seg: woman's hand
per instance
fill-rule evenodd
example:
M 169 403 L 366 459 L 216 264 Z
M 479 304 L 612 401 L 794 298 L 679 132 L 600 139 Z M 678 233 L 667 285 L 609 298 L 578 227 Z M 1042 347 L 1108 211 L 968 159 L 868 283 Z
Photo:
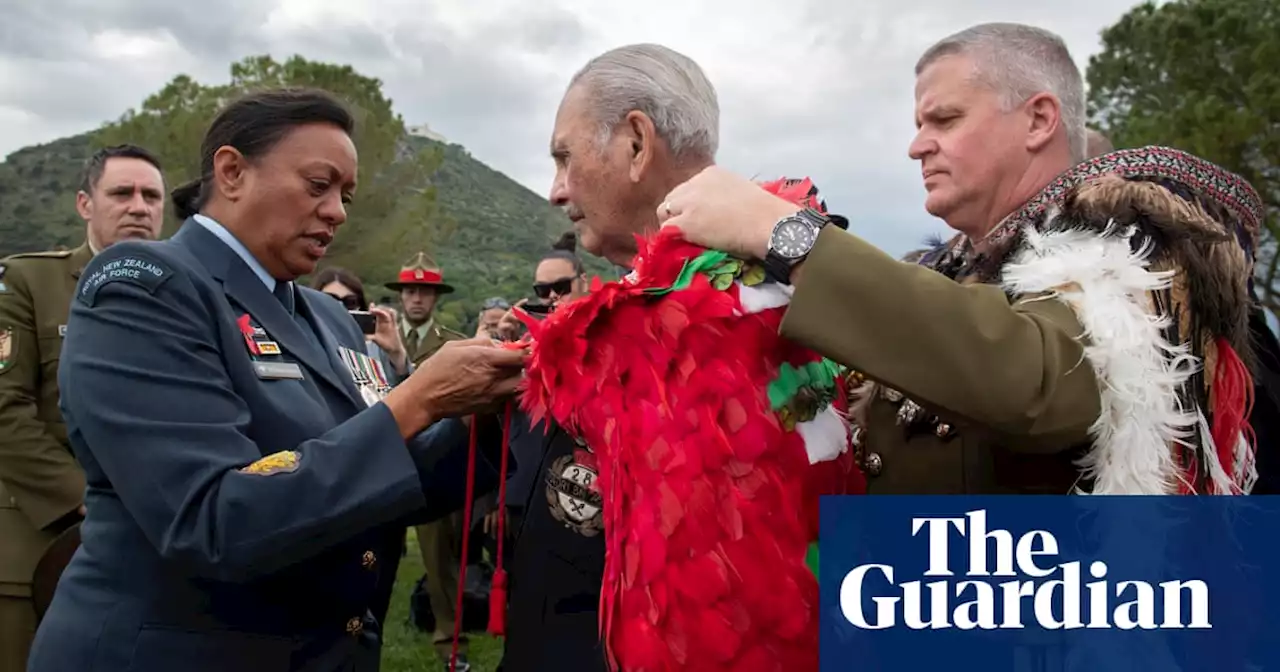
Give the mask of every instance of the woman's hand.
M 375 332 L 367 337 L 380 347 L 388 356 L 398 375 L 405 375 L 408 371 L 408 359 L 402 336 L 398 327 L 398 317 L 394 309 L 380 306 L 371 306 L 370 311 L 376 318 Z

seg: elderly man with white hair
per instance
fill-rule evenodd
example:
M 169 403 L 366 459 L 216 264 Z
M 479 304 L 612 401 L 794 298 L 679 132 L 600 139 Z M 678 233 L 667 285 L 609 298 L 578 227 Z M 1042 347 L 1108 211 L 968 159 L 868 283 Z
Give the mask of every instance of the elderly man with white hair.
M 549 199 L 564 209 L 574 223 L 583 249 L 628 268 L 636 252 L 636 234 L 658 230 L 655 206 L 668 191 L 713 164 L 718 142 L 719 109 L 714 89 L 696 63 L 681 54 L 657 45 L 632 45 L 611 50 L 594 58 L 572 76 L 557 114 L 549 151 L 558 168 Z M 538 475 L 526 502 L 512 502 L 524 509 L 511 567 L 508 629 L 502 668 L 504 672 L 607 669 L 600 634 L 599 608 L 606 550 L 604 507 L 596 482 L 600 469 L 594 451 L 554 423 L 545 433 L 542 450 L 524 454 L 538 454 L 540 462 L 529 469 Z M 540 425 L 531 433 L 542 438 Z
M 1253 387 L 1250 321 L 1258 313 L 1248 291 L 1262 210 L 1259 196 L 1243 179 L 1196 157 L 1161 146 L 1122 150 L 1086 159 L 1085 98 L 1080 74 L 1061 38 L 1047 31 L 1018 24 L 984 24 L 945 38 L 924 52 L 916 68 L 916 134 L 908 153 L 921 167 L 926 209 L 958 232 L 953 239 L 920 256 L 916 265 L 897 261 L 845 231 L 796 223 L 796 207 L 721 169 L 710 169 L 674 190 L 658 213 L 695 243 L 772 263 L 789 275 L 795 291 L 780 333 L 859 371 L 867 380 L 855 410 L 861 429 L 859 450 L 871 493 L 1097 493 L 1102 494 L 1247 493 L 1256 475 L 1247 408 Z
M 582 661 L 582 643 L 592 641 L 590 666 L 602 655 L 614 670 L 817 669 L 817 582 L 806 555 L 816 536 L 818 495 L 845 493 L 857 483 L 836 365 L 809 350 L 778 338 L 776 326 L 789 293 L 780 284 L 765 282 L 763 272 L 660 232 L 656 208 L 667 193 L 715 163 L 719 110 L 714 88 L 694 61 L 661 45 L 640 44 L 617 48 L 592 60 L 571 80 L 557 114 L 550 147 L 557 168 L 550 199 L 567 210 L 586 249 L 632 271 L 623 280 L 595 285 L 590 293 L 559 307 L 543 321 L 526 319 L 533 344 L 523 405 L 533 417 L 549 417 L 575 437 L 577 449 L 546 452 L 545 498 L 535 493 L 527 518 L 543 509 L 540 542 L 522 535 L 516 554 L 537 543 L 548 567 L 576 566 L 583 591 L 575 614 L 560 600 L 528 600 L 549 580 L 534 564 L 512 573 L 512 610 L 526 610 L 513 619 L 506 660 L 533 669 L 592 669 L 558 662 L 567 655 Z M 825 209 L 810 181 L 783 179 L 759 186 L 820 211 Z M 539 616 L 563 625 L 529 633 Z M 586 605 L 588 580 L 595 591 Z

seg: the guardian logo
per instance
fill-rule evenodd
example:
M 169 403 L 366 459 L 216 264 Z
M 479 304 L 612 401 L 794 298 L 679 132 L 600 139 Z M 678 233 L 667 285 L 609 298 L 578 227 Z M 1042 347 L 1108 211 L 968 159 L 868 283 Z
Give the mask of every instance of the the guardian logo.
M 903 626 L 915 630 L 950 628 L 988 630 L 1025 628 L 1028 616 L 1034 621 L 1029 625 L 1049 629 L 1157 629 L 1210 628 L 1208 585 L 1202 580 L 1161 581 L 1158 585 L 1137 580 L 1109 581 L 1107 563 L 1094 559 L 1085 570 L 1080 561 L 1054 562 L 1059 553 L 1057 539 L 1049 531 L 1033 530 L 1015 539 L 1007 529 L 987 530 L 986 510 L 975 510 L 962 517 L 913 518 L 911 536 L 927 535 L 928 551 L 926 577 L 948 577 L 929 581 L 914 580 L 898 583 L 894 567 L 882 564 L 862 564 L 849 571 L 841 582 L 839 600 L 844 618 L 860 629 L 877 630 Z M 968 565 L 959 580 L 949 564 L 949 543 L 954 533 L 967 542 Z M 874 605 L 874 615 L 869 619 L 865 603 L 867 596 Z M 1084 570 L 1095 580 L 1082 584 Z M 994 571 L 988 553 L 994 549 Z

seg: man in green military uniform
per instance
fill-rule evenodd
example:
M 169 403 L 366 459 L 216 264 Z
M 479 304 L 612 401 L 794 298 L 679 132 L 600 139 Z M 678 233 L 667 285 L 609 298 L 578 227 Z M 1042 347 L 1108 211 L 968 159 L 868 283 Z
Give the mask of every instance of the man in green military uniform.
M 401 268 L 396 281 L 384 285 L 389 289 L 398 293 L 401 304 L 401 329 L 406 350 L 415 366 L 419 365 L 448 341 L 468 339 L 465 335 L 438 324 L 433 315 L 439 296 L 453 292 L 454 288 L 444 281 L 442 271 L 425 252 L 420 252 Z M 427 575 L 427 588 L 432 610 L 436 618 L 436 628 L 433 639 L 438 655 L 447 660 L 452 651 L 452 639 L 456 617 L 455 611 L 464 516 L 460 511 L 434 522 L 416 527 L 418 541 Z M 464 672 L 467 667 L 467 642 L 464 635 L 460 641 L 458 669 Z
M 155 239 L 161 231 L 165 189 L 158 160 L 143 148 L 127 145 L 101 149 L 88 159 L 76 199 L 77 211 L 86 222 L 86 241 L 74 250 L 16 254 L 0 262 L 0 540 L 0 672 L 23 672 L 36 623 L 30 595 L 33 570 L 48 544 L 62 531 L 74 524 L 83 516 L 85 479 L 70 451 L 59 407 L 58 366 L 71 298 L 82 270 L 95 253 L 124 239 Z
M 921 163 L 927 209 L 959 233 L 906 264 L 723 170 L 711 168 L 670 192 L 658 214 L 697 244 L 764 261 L 772 276 L 795 287 L 780 333 L 866 376 L 851 410 L 859 429 L 858 450 L 871 493 L 910 494 L 1073 493 L 1119 494 L 1248 493 L 1257 477 L 1244 393 L 1249 388 L 1250 320 L 1257 309 L 1248 288 L 1263 210 L 1258 194 L 1238 176 L 1183 152 L 1155 146 L 1086 157 L 1083 84 L 1078 69 L 1059 36 L 1030 26 L 987 23 L 948 37 L 928 50 L 917 65 L 916 136 L 908 153 Z
M 420 252 L 400 270 L 396 281 L 384 285 L 389 289 L 398 293 L 402 305 L 401 316 L 401 330 L 409 357 L 416 366 L 440 348 L 445 342 L 453 340 L 466 340 L 467 336 L 436 323 L 433 314 L 440 296 L 454 292 L 454 287 L 444 282 L 442 271 L 424 252 Z

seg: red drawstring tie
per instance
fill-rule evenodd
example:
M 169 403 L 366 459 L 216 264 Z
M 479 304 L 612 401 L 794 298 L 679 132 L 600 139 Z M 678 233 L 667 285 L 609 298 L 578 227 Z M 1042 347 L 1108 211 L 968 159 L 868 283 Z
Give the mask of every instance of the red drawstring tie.
M 505 618 L 507 578 L 503 565 L 503 538 L 505 534 L 505 505 L 512 402 L 507 402 L 504 413 L 499 482 L 498 513 L 496 532 L 498 537 L 496 567 L 490 594 L 490 615 L 488 629 L 494 635 L 505 636 Z M 470 420 L 469 451 L 465 490 L 464 521 L 460 567 L 455 608 L 455 623 L 449 667 L 450 672 L 455 672 L 463 619 L 463 601 L 470 540 L 471 519 L 473 514 L 476 460 L 479 418 L 473 415 Z
M 1216 400 L 1212 411 L 1213 423 L 1211 434 L 1217 450 L 1218 461 L 1226 473 L 1234 482 L 1235 492 L 1218 494 L 1239 494 L 1243 492 L 1235 471 L 1244 466 L 1239 464 L 1235 454 L 1237 443 L 1242 434 L 1251 451 L 1255 443 L 1255 436 L 1249 422 L 1255 400 L 1253 382 L 1248 369 L 1226 339 L 1219 337 L 1216 341 L 1218 360 L 1214 381 Z

